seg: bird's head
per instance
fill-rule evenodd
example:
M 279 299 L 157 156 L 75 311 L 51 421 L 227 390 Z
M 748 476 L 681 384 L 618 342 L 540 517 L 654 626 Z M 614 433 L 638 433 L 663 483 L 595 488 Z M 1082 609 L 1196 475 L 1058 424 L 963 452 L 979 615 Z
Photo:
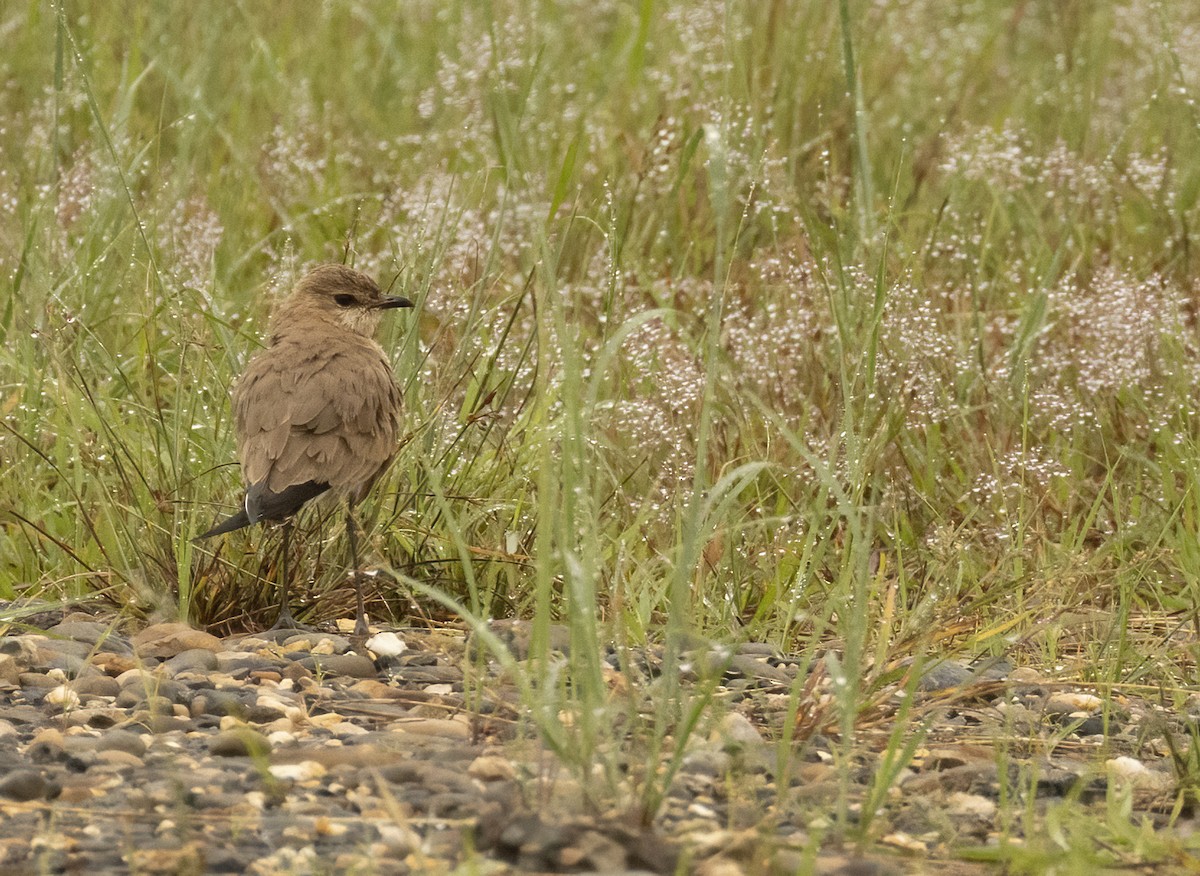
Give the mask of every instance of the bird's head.
M 292 320 L 317 319 L 333 322 L 348 330 L 366 337 L 374 337 L 383 313 L 388 309 L 413 306 L 413 302 L 405 298 L 384 295 L 374 280 L 366 274 L 340 264 L 323 264 L 312 269 L 300 280 L 281 308 L 278 318 L 279 323 Z

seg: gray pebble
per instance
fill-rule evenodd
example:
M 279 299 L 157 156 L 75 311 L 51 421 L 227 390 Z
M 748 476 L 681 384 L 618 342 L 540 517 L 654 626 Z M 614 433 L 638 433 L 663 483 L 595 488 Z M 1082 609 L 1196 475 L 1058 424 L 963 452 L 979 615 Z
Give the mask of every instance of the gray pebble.
M 117 697 L 121 691 L 119 684 L 114 678 L 98 673 L 86 675 L 77 679 L 72 683 L 71 687 L 82 699 L 90 696 L 105 697 Z
M 88 643 L 69 639 L 40 639 L 36 646 L 36 657 L 38 664 L 43 665 L 56 655 L 69 654 L 85 660 L 95 652 L 94 646 Z
M 128 640 L 117 633 L 112 625 L 90 621 L 65 621 L 47 630 L 47 635 L 53 638 L 69 639 L 93 647 L 100 645 L 106 650 L 114 653 L 127 654 L 132 653 L 132 648 Z
M 429 684 L 453 684 L 463 681 L 463 671 L 457 666 L 435 665 L 431 666 L 402 666 L 397 668 L 392 672 L 392 676 L 399 681 L 410 683 Z
M 217 654 L 208 649 L 188 649 L 168 659 L 162 664 L 172 676 L 184 672 L 201 672 L 215 670 L 218 666 Z
M 971 680 L 974 674 L 970 669 L 957 662 L 949 661 L 941 661 L 925 669 L 918 684 L 918 689 L 927 692 L 943 690 L 964 684 Z
M 121 751 L 140 758 L 145 755 L 147 748 L 145 741 L 140 735 L 129 731 L 120 729 L 107 732 L 96 738 L 91 747 L 96 751 Z M 79 737 L 67 737 L 70 739 Z
M 310 655 L 298 661 L 301 666 L 317 674 L 338 675 L 356 678 L 374 678 L 378 674 L 373 662 L 367 658 L 356 654 L 335 654 L 333 655 Z
M 134 676 L 116 698 L 116 706 L 128 708 L 134 707 L 143 702 L 185 704 L 189 702 L 193 694 L 187 686 L 174 680 L 156 677 Z
M 789 685 L 794 678 L 788 673 L 765 661 L 746 654 L 739 654 L 734 656 L 730 662 L 730 669 L 738 673 L 748 680 L 773 682 L 783 685 Z
M 236 679 L 245 679 L 251 672 L 262 671 L 279 671 L 286 665 L 286 661 L 271 659 L 257 655 L 231 654 L 217 653 L 216 657 L 218 670 Z
M 39 771 L 27 769 L 16 769 L 0 778 L 0 796 L 19 801 L 28 801 L 42 799 L 54 799 L 61 792 L 61 787 L 55 783 L 47 780 Z
M 478 789 L 473 779 L 463 770 L 452 769 L 434 764 L 420 761 L 406 761 L 380 767 L 379 774 L 386 780 L 394 784 L 417 784 L 434 793 L 454 792 L 478 795 Z
M 245 715 L 249 707 L 254 701 L 252 693 L 230 690 L 215 689 L 198 692 L 194 695 L 190 704 L 190 711 L 193 716 L 208 715 L 222 716 L 229 715 L 240 717 Z

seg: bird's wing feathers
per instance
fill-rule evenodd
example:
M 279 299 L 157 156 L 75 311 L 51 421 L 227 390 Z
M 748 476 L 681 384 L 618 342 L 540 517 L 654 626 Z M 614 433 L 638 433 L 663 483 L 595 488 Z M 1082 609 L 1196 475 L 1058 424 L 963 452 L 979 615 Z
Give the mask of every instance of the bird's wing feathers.
M 347 338 L 315 348 L 282 340 L 268 354 L 255 357 L 234 391 L 235 424 L 244 474 L 247 484 L 264 484 L 273 492 L 280 492 L 293 485 L 316 481 L 360 498 L 386 466 L 395 451 L 398 440 L 399 391 L 386 358 L 376 343 L 363 338 Z

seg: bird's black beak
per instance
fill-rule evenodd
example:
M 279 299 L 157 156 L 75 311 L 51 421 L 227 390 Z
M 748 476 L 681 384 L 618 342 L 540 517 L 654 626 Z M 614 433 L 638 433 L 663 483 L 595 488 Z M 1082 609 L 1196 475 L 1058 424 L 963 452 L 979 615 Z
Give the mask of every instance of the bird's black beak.
M 414 307 L 414 303 L 410 300 L 406 298 L 395 296 L 390 296 L 384 298 L 374 306 L 378 309 L 407 308 Z

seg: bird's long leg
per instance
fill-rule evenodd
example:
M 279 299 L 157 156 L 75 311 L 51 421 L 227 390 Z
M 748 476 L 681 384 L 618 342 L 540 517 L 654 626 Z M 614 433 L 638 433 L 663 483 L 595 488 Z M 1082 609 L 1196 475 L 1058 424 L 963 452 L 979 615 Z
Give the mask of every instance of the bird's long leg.
M 357 527 L 354 517 L 353 504 L 347 503 L 346 527 L 350 550 L 352 569 L 351 574 L 354 580 L 356 596 L 356 621 L 354 631 L 354 636 L 364 638 L 370 634 L 365 611 L 362 575 L 359 566 L 359 560 L 357 534 Z
M 280 579 L 278 583 L 280 598 L 278 617 L 271 630 L 284 629 L 305 629 L 294 619 L 288 604 L 290 578 L 288 566 L 288 558 L 290 542 L 290 536 L 293 524 L 290 518 L 282 523 L 282 542 L 279 566 L 280 570 Z

